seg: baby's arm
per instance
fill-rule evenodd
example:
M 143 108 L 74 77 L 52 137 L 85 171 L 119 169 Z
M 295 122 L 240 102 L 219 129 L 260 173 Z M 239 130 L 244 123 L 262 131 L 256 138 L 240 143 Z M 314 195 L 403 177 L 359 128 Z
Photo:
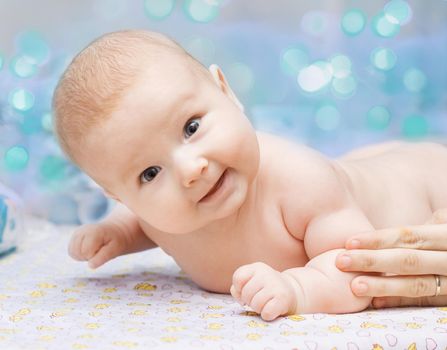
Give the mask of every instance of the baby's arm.
M 97 223 L 84 225 L 75 231 L 71 239 L 68 250 L 71 257 L 77 260 L 83 261 L 88 260 L 90 268 L 96 268 L 102 265 L 106 262 L 118 256 L 153 248 L 157 246 L 144 232 L 141 228 L 137 218 L 131 211 L 118 202 L 109 215 L 100 222 Z
M 302 298 L 301 305 L 298 299 L 297 312 L 318 312 L 341 313 L 360 311 L 369 305 L 371 298 L 359 298 L 352 293 L 350 286 L 351 280 L 359 274 L 341 272 L 335 265 L 335 258 L 342 250 L 345 239 L 355 232 L 370 232 L 374 229 L 366 217 L 357 207 L 353 205 L 328 214 L 322 214 L 311 220 L 307 227 L 304 242 L 306 251 L 311 259 L 304 268 L 293 268 L 283 272 L 293 277 L 300 287 L 301 292 L 298 296 Z
M 359 274 L 355 273 L 346 273 L 339 270 L 335 265 L 335 259 L 342 249 L 337 245 L 341 237 L 348 236 L 353 233 L 372 229 L 371 225 L 361 212 L 354 207 L 342 209 L 333 213 L 318 216 L 309 223 L 306 232 L 305 243 L 312 244 L 311 250 L 314 255 L 304 267 L 293 268 L 280 272 L 275 270 L 263 263 L 258 263 L 242 266 L 234 274 L 231 292 L 234 297 L 243 303 L 248 305 L 266 320 L 271 320 L 281 315 L 299 313 L 314 313 L 318 312 L 339 313 L 356 312 L 364 309 L 372 302 L 370 297 L 358 297 L 353 294 L 350 287 L 351 280 Z
M 339 249 L 336 249 L 323 253 L 310 260 L 306 266 L 301 268 L 293 268 L 282 272 L 282 274 L 290 278 L 294 288 L 296 306 L 292 313 L 315 313 L 319 312 L 330 313 L 347 313 L 361 311 L 368 307 L 372 298 L 366 297 L 358 297 L 353 294 L 350 287 L 351 280 L 359 274 L 355 273 L 344 273 L 335 267 L 335 262 L 336 256 L 343 250 Z

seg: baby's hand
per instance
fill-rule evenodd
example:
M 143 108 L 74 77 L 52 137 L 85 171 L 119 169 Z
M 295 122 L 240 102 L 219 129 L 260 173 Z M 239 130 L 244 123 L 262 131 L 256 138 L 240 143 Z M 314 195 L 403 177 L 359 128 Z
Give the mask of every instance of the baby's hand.
M 264 320 L 268 321 L 273 320 L 279 316 L 294 313 L 296 306 L 296 296 L 294 291 L 293 282 L 289 277 L 275 270 L 266 264 L 261 262 L 241 266 L 233 273 L 233 284 L 230 290 L 233 297 L 243 304 L 250 306 L 255 312 L 259 313 Z
M 108 261 L 120 255 L 126 248 L 127 243 L 125 234 L 119 227 L 109 223 L 84 224 L 73 233 L 68 249 L 69 255 L 74 259 L 80 261 L 88 261 L 89 267 L 92 268 L 96 268 L 102 265 Z

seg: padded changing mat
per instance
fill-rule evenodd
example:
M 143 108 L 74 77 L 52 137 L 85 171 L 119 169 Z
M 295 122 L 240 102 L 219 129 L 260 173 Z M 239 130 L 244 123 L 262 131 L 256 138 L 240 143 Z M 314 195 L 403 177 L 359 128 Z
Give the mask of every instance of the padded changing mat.
M 0 259 L 0 350 L 79 349 L 238 349 L 350 349 L 447 349 L 447 308 L 411 308 L 380 310 L 368 310 L 360 313 L 344 315 L 315 314 L 311 315 L 296 315 L 266 322 L 252 312 L 245 310 L 228 295 L 213 294 L 201 290 L 182 273 L 172 259 L 159 249 L 117 258 L 95 271 L 88 269 L 86 263 L 73 262 L 66 252 L 72 227 L 59 227 L 37 219 L 27 218 L 28 233 L 21 248 L 16 252 Z

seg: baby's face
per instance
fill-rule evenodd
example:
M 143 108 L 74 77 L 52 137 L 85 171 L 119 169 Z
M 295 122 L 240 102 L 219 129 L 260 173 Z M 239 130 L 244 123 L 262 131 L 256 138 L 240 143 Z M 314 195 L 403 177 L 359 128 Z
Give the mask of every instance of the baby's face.
M 207 79 L 173 61 L 165 64 L 162 69 L 147 72 L 131 87 L 110 119 L 89 134 L 85 146 L 88 154 L 84 158 L 82 166 L 87 173 L 113 197 L 120 201 L 142 219 L 159 230 L 170 233 L 187 233 L 203 228 L 235 214 L 244 202 L 258 170 L 259 162 L 259 150 L 255 131 L 241 109 L 235 103 L 229 87 L 222 76 L 215 71 L 212 79 Z

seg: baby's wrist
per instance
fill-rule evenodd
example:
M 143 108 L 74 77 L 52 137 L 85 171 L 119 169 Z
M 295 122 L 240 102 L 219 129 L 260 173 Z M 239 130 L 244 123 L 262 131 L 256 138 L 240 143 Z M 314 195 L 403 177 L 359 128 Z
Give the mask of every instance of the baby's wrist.
M 114 234 L 126 234 L 126 229 L 125 225 L 122 224 L 116 220 L 109 219 L 105 219 L 97 223 L 101 228 L 113 233 Z
M 290 302 L 288 315 L 293 314 L 299 313 L 300 304 L 302 304 L 304 300 L 304 296 L 302 292 L 302 289 L 298 282 L 291 273 L 287 270 L 281 272 L 281 276 L 282 274 L 284 280 L 289 286 L 292 292 L 292 299 Z

